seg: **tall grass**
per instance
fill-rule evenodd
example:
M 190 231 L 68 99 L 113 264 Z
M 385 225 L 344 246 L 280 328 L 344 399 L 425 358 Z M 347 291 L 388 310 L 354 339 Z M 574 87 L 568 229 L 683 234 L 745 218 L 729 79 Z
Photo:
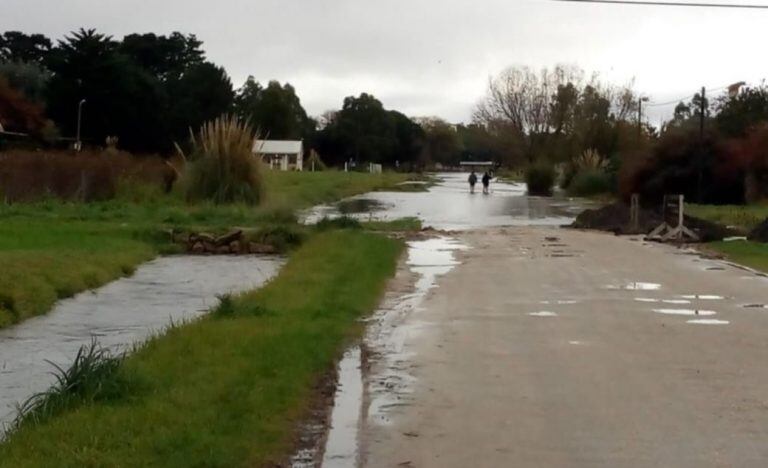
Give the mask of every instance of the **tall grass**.
M 192 162 L 189 164 L 186 183 L 187 198 L 192 201 L 208 200 L 218 204 L 229 203 L 244 203 L 256 206 L 262 199 L 262 184 L 260 160 L 252 151 L 255 134 L 250 125 L 232 116 L 222 116 L 203 125 L 198 134 L 193 140 Z
M 11 433 L 27 424 L 39 424 L 69 409 L 79 405 L 119 398 L 129 389 L 128 382 L 118 374 L 125 355 L 114 355 L 94 340 L 80 348 L 72 365 L 66 369 L 48 361 L 56 369 L 53 373 L 57 381 L 48 390 L 34 395 L 17 407 L 17 416 L 8 429 Z
M 113 198 L 130 185 L 139 184 L 160 192 L 169 191 L 176 178 L 175 170 L 161 158 L 148 156 L 140 157 L 122 152 L 109 152 L 87 151 L 80 153 L 61 151 L 44 151 L 40 152 L 15 150 L 0 153 L 0 202 L 8 203 L 33 201 L 54 198 L 65 200 L 88 202 Z

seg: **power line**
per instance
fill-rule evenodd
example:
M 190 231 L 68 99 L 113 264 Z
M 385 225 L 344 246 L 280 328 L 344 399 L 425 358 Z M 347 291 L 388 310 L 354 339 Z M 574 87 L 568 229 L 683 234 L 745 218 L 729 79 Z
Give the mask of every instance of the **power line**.
M 647 107 L 657 107 L 675 104 L 679 103 L 692 98 L 699 93 L 695 93 L 690 95 L 673 100 L 665 102 L 659 103 L 654 103 L 654 102 L 644 105 Z M 723 86 L 711 89 L 707 88 L 708 92 L 712 93 L 720 91 L 729 87 L 730 86 Z
M 626 0 L 549 0 L 560 2 L 583 3 L 611 4 L 626 5 L 649 6 L 691 7 L 707 8 L 723 8 L 746 9 L 768 9 L 768 5 L 748 4 L 709 3 L 692 3 L 665 1 L 650 1 L 640 0 L 636 1 Z

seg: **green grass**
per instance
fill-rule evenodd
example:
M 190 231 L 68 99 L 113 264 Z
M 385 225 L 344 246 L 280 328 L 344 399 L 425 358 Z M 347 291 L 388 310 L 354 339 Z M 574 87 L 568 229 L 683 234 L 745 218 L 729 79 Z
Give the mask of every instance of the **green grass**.
M 418 231 L 422 229 L 422 223 L 418 218 L 412 217 L 404 217 L 406 218 L 401 218 L 390 221 L 367 221 L 361 222 L 361 226 L 366 230 L 384 232 Z
M 359 335 L 362 325 L 358 320 L 374 309 L 389 277 L 393 274 L 402 243 L 381 236 L 357 230 L 319 232 L 295 252 L 278 277 L 264 288 L 227 301 L 226 312 L 212 314 L 196 322 L 170 329 L 166 334 L 151 341 L 125 360 L 119 374 L 136 389 L 120 398 L 92 402 L 70 410 L 41 423 L 27 422 L 0 446 L 0 467 L 164 466 L 195 467 L 268 466 L 283 459 L 292 448 L 293 430 L 308 408 L 316 381 L 331 368 L 349 338 Z
M 219 232 L 235 227 L 245 227 L 269 234 L 279 234 L 285 225 L 295 223 L 295 210 L 365 192 L 390 187 L 408 178 L 405 174 L 370 174 L 329 171 L 313 173 L 265 171 L 265 201 L 256 208 L 243 204 L 219 205 L 204 203 L 188 205 L 179 194 L 161 195 L 155 191 L 126 190 L 115 200 L 90 203 L 71 203 L 54 200 L 0 206 L 0 328 L 48 311 L 56 300 L 99 286 L 133 271 L 137 265 L 171 249 L 170 237 L 162 233 L 170 228 Z
M 768 272 L 768 244 L 746 241 L 732 241 L 728 242 L 716 242 L 707 244 L 707 247 L 725 255 L 730 261 L 763 271 Z
M 371 174 L 367 173 L 330 171 L 314 172 L 295 172 L 265 171 L 264 180 L 266 190 L 265 203 L 266 208 L 286 208 L 294 209 L 308 207 L 317 204 L 336 200 L 364 192 L 387 189 L 396 189 L 398 183 L 413 179 L 411 175 L 398 173 L 386 172 L 382 174 Z
M 759 204 L 742 206 L 732 205 L 706 205 L 686 204 L 686 212 L 691 215 L 721 224 L 728 226 L 734 226 L 745 232 L 747 232 L 752 229 L 758 224 L 768 218 L 768 204 Z
M 69 297 L 80 291 L 95 287 L 132 272 L 136 265 L 154 257 L 158 251 L 152 243 L 142 240 L 129 228 L 90 222 L 70 222 L 56 223 L 34 220 L 2 220 L 0 224 L 0 315 L 0 327 L 46 312 L 56 300 Z

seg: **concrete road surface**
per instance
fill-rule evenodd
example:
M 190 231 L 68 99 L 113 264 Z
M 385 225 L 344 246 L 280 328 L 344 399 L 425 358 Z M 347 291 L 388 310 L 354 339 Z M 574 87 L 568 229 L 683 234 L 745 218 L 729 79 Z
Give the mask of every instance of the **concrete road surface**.
M 768 302 L 768 278 L 671 247 L 603 234 L 541 228 L 510 228 L 461 233 L 454 237 L 471 248 L 455 253 L 461 264 L 437 279 L 437 285 L 400 326 L 408 332 L 399 352 L 407 357 L 408 389 L 396 397 L 402 403 L 390 406 L 385 417 L 363 416 L 360 464 L 370 467 L 768 467 L 768 309 L 753 307 Z M 382 364 L 374 358 L 366 378 L 375 380 Z

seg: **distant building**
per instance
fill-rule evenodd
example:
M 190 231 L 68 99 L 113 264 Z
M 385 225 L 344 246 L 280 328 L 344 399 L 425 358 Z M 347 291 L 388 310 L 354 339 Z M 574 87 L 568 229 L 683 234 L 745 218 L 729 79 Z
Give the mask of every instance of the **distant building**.
M 292 170 L 303 171 L 303 142 L 291 140 L 254 140 L 253 153 L 260 155 L 263 162 L 271 168 L 277 168 L 284 171 Z

